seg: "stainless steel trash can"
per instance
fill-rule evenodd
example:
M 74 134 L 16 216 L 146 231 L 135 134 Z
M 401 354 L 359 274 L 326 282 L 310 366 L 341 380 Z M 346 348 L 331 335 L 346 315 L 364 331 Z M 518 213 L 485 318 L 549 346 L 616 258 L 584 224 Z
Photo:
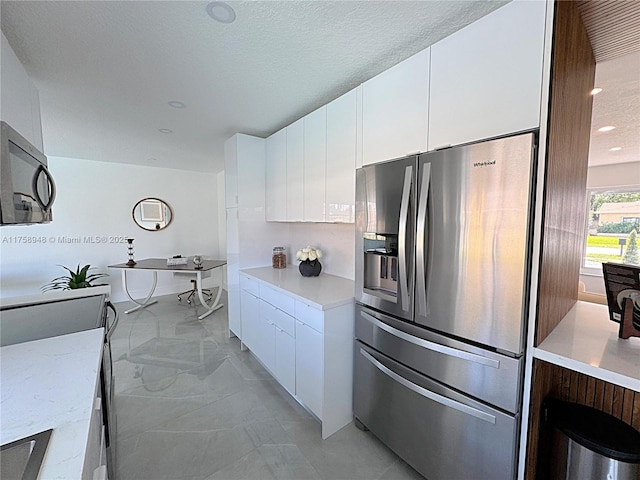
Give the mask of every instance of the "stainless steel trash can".
M 640 432 L 616 418 L 604 412 L 582 405 L 554 400 L 546 400 L 545 408 L 552 427 L 552 437 L 550 471 L 550 479 L 557 480 L 640 480 Z

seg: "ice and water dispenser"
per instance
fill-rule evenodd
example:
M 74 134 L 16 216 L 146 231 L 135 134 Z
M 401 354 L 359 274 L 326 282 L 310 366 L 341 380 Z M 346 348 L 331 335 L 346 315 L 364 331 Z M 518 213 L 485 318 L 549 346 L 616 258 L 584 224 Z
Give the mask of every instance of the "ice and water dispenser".
M 397 297 L 398 287 L 398 235 L 384 235 L 373 233 L 366 233 L 363 235 L 364 257 L 364 264 L 363 287 L 369 290 L 394 297 Z

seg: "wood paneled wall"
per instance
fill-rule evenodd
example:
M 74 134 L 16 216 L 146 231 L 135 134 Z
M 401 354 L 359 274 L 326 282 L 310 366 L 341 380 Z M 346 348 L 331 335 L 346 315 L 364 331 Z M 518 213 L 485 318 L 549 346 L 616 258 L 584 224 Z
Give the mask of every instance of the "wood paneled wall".
M 574 1 L 556 1 L 555 5 L 554 24 L 554 40 L 551 71 L 546 169 L 544 179 L 543 220 L 535 342 L 538 346 L 559 323 L 577 301 L 579 274 L 583 249 L 586 217 L 586 187 L 592 104 L 590 91 L 593 87 L 595 75 L 595 62 L 590 42 Z M 596 400 L 596 379 L 536 360 L 533 372 L 525 476 L 526 480 L 535 480 L 540 470 L 544 472 L 544 462 L 547 457 L 546 433 L 541 431 L 540 413 L 543 400 L 549 395 L 559 398 L 590 400 L 595 407 L 605 410 L 619 409 L 621 392 L 605 382 L 598 383 L 598 396 Z M 627 405 L 637 400 L 632 391 L 633 401 L 627 399 Z M 623 401 L 628 393 L 622 392 Z
M 593 407 L 610 414 L 640 431 L 640 393 L 555 365 L 535 359 L 534 366 L 533 379 L 535 386 L 531 402 L 530 426 L 537 425 L 530 432 L 536 432 L 535 436 L 530 434 L 530 440 L 527 457 L 526 475 L 527 479 L 543 478 L 549 456 L 548 446 L 544 439 L 548 438 L 548 426 L 541 419 L 542 404 L 545 398 L 550 397 Z
M 544 207 L 537 323 L 535 345 L 539 344 L 557 325 L 576 302 L 586 222 L 586 186 L 592 105 L 590 91 L 593 87 L 595 75 L 595 62 L 586 30 L 581 20 L 575 2 L 560 1 L 555 3 L 554 45 L 550 88 L 549 123 L 547 143 L 547 163 L 545 177 Z

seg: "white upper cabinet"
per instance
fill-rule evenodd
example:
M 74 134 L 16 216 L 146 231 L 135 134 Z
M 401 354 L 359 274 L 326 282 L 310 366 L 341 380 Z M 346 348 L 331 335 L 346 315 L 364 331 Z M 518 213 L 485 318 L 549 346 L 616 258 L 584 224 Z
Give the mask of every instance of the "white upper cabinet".
M 238 178 L 238 220 L 265 221 L 265 158 L 266 154 L 265 149 L 265 139 L 242 134 L 237 134 L 237 156 Z
M 430 50 L 428 48 L 385 71 L 363 84 L 362 117 L 362 144 L 363 164 L 369 164 L 404 156 L 416 152 L 427 151 L 427 130 L 429 110 L 429 74 Z
M 327 143 L 327 108 L 324 106 L 303 118 L 304 126 L 304 221 L 313 222 L 325 222 L 325 204 Z
M 224 146 L 225 158 L 225 204 L 226 208 L 238 207 L 238 219 L 243 220 L 265 220 L 265 214 L 264 208 L 265 198 L 265 139 L 242 134 L 236 134 L 225 142 Z
M 539 127 L 542 77 L 546 2 L 515 0 L 431 46 L 431 81 L 429 131 L 429 150 L 449 145 L 454 145 Z
M 0 119 L 8 124 L 40 151 L 43 152 L 43 146 L 39 96 L 37 89 L 10 45 L 4 34 L 1 34 L 0 55 L 1 65 L 0 69 L 2 86 L 0 102 L 2 106 Z
M 287 146 L 286 129 L 282 129 L 266 139 L 266 220 L 271 221 L 287 221 L 287 190 L 286 186 L 287 176 Z
M 237 207 L 238 203 L 238 177 L 237 154 L 237 136 L 235 135 L 226 141 L 225 140 L 224 149 L 225 161 L 224 166 L 225 172 L 225 207 L 230 208 Z
M 353 223 L 355 215 L 355 181 L 357 130 L 357 90 L 352 90 L 327 105 L 327 129 L 326 180 L 326 213 L 325 218 L 326 222 L 347 223 Z
M 304 175 L 303 161 L 304 155 L 304 130 L 303 119 L 300 119 L 287 127 L 286 128 L 286 168 L 287 182 L 286 186 L 287 196 L 286 200 L 287 206 L 286 217 L 289 222 L 303 221 L 304 210 L 303 206 L 304 198 Z

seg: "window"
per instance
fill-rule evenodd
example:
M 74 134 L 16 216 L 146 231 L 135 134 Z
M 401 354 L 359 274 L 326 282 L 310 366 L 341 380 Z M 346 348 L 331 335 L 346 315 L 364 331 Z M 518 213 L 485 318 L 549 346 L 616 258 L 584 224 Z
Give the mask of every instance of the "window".
M 640 193 L 640 187 L 614 191 L 597 189 L 587 191 L 587 199 L 588 211 L 586 240 L 582 268 L 582 273 L 602 275 L 602 263 L 607 262 L 624 263 L 640 265 Z

